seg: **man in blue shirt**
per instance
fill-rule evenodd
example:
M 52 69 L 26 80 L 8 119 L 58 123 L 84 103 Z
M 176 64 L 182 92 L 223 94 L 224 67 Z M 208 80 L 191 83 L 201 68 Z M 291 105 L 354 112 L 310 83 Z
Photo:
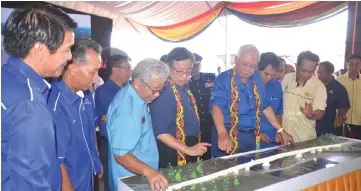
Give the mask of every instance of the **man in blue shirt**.
M 170 165 L 174 166 L 183 165 L 189 162 L 197 162 L 197 156 L 202 156 L 207 150 L 208 143 L 200 143 L 199 137 L 200 128 L 197 104 L 188 86 L 188 82 L 190 79 L 194 61 L 194 57 L 192 53 L 185 48 L 179 47 L 172 50 L 167 56 L 167 63 L 170 67 L 170 74 L 168 82 L 165 88 L 165 92 L 156 100 L 152 103 L 150 108 L 155 135 L 158 139 L 159 161 L 159 168 L 166 168 Z
M 59 9 L 49 5 L 41 5 L 33 8 L 16 9 L 12 12 L 6 22 L 4 30 L 4 48 L 11 57 L 1 69 L 2 86 L 1 97 L 1 109 L 2 114 L 1 123 L 1 190 L 56 191 L 61 190 L 61 174 L 56 153 L 54 122 L 46 103 L 50 85 L 42 78 L 49 77 L 59 77 L 66 63 L 72 56 L 69 50 L 74 41 L 74 30 L 78 25 L 66 13 Z
M 316 121 L 316 131 L 318 136 L 325 134 L 331 133 L 332 134 L 336 134 L 337 128 L 341 133 L 342 129 L 340 127 L 344 121 L 346 114 L 350 107 L 349 97 L 346 90 L 344 86 L 334 79 L 333 75 L 334 71 L 334 67 L 332 63 L 327 61 L 319 63 L 317 70 L 317 75 L 318 79 L 324 83 L 326 87 L 327 95 L 327 106 L 324 112 L 322 119 Z
M 99 87 L 97 89 L 95 93 L 95 102 L 97 114 L 101 118 L 99 125 L 100 137 L 99 146 L 100 158 L 104 168 L 103 167 L 104 172 L 103 176 L 104 182 L 104 189 L 109 191 L 109 181 L 108 174 L 109 176 L 108 165 L 108 141 L 106 127 L 106 121 L 108 108 L 113 99 L 116 94 L 129 80 L 131 72 L 131 67 L 129 63 L 129 56 L 123 51 L 116 48 L 105 48 L 102 52 L 102 59 L 106 66 L 108 73 L 110 76 L 106 82 L 106 83 Z
M 277 80 L 279 80 L 279 72 L 281 65 L 281 61 L 274 52 L 268 52 L 266 53 L 261 53 L 260 60 L 258 64 L 258 69 L 262 80 L 265 85 L 266 94 L 265 99 L 272 108 L 276 115 L 279 122 L 281 123 L 282 119 L 283 109 L 283 93 L 281 83 Z M 261 115 L 261 143 L 260 147 L 264 148 L 276 146 L 276 132 L 271 123 L 267 119 L 263 113 Z
M 52 112 L 55 123 L 56 137 L 58 153 L 62 175 L 62 190 L 93 191 L 93 174 L 101 174 L 101 166 L 96 146 L 95 133 L 95 126 L 96 114 L 91 92 L 88 90 L 90 85 L 96 80 L 98 76 L 97 72 L 101 64 L 100 51 L 101 53 L 101 46 L 90 39 L 77 39 L 71 50 L 73 57 L 72 61 L 68 64 L 60 82 L 53 83 L 51 91 L 48 100 L 48 105 Z
M 152 122 L 147 105 L 159 96 L 162 91 L 169 74 L 169 68 L 163 62 L 153 59 L 146 59 L 137 64 L 132 74 L 132 82 L 127 84 L 117 93 L 109 107 L 107 115 L 107 128 L 109 147 L 109 151 L 110 177 L 111 181 L 110 186 L 110 191 L 118 191 L 118 179 L 124 177 L 136 174 L 145 176 L 148 180 L 152 190 L 165 190 L 168 186 L 168 182 L 164 176 L 158 171 L 158 151 L 152 126 Z
M 285 144 L 293 143 L 293 138 L 283 130 L 275 115 L 273 110 L 269 105 L 265 98 L 265 87 L 260 76 L 258 71 L 256 71 L 258 67 L 259 53 L 256 47 L 252 45 L 243 45 L 240 49 L 236 57 L 235 68 L 224 72 L 218 76 L 214 83 L 214 86 L 212 91 L 210 107 L 215 126 L 212 136 L 212 157 L 218 157 L 239 152 L 244 152 L 256 149 L 255 130 L 259 122 L 256 118 L 261 117 L 255 113 L 262 112 L 281 136 Z

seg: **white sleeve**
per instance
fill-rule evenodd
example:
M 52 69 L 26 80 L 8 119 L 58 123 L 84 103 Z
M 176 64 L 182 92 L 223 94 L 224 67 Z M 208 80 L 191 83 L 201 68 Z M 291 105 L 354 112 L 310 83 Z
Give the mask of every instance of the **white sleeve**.
M 320 82 L 315 91 L 315 98 L 313 104 L 313 109 L 316 110 L 320 110 L 324 111 L 327 105 L 326 102 L 327 98 L 327 94 L 326 87 L 321 83 Z

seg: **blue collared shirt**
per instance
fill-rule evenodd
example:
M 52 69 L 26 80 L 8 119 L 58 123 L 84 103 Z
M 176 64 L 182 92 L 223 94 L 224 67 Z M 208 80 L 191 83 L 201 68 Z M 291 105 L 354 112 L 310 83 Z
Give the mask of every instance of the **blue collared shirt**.
M 270 80 L 266 85 L 266 101 L 268 101 L 270 106 L 271 106 L 274 111 L 276 115 L 282 115 L 283 113 L 283 93 L 281 83 L 277 81 L 273 80 Z M 262 132 L 268 135 L 269 139 L 273 142 L 277 141 L 276 140 L 276 132 L 274 128 L 271 123 L 267 120 L 263 113 L 261 115 L 261 132 Z
M 54 123 L 51 113 L 48 108 L 46 102 L 50 85 L 30 67 L 21 60 L 13 57 L 8 60 L 8 63 L 2 66 L 1 75 L 2 80 L 1 103 L 2 112 L 1 125 L 1 190 L 15 190 L 56 191 L 61 189 L 61 173 L 58 159 L 56 153 L 56 147 Z
M 104 84 L 100 86 L 96 89 L 95 96 L 95 102 L 97 113 L 97 115 L 101 118 L 102 116 L 107 114 L 108 108 L 113 99 L 117 92 L 121 89 L 113 80 L 109 79 L 108 80 L 105 84 Z M 100 136 L 105 137 L 107 138 L 106 123 L 105 123 L 100 120 L 99 125 Z
M 158 164 L 159 158 L 156 140 L 153 131 L 151 118 L 149 114 L 146 102 L 140 98 L 135 90 L 130 83 L 129 83 L 117 93 L 109 107 L 108 113 L 107 126 L 109 150 L 109 159 L 110 187 L 112 191 L 118 191 L 118 178 L 133 175 L 133 173 L 128 171 L 115 160 L 114 155 L 123 156 L 128 153 L 132 154 L 139 160 L 155 169 L 158 169 Z
M 48 100 L 48 105 L 51 110 L 55 122 L 58 156 L 60 163 L 65 165 L 74 189 L 88 191 L 92 190 L 92 176 L 93 172 L 97 173 L 101 173 L 100 160 L 96 149 L 95 132 L 95 109 L 91 93 L 90 91 L 73 93 L 67 85 L 63 81 L 52 84 L 52 88 Z
M 348 94 L 345 87 L 340 83 L 337 80 L 333 79 L 330 83 L 326 85 L 327 95 L 327 106 L 324 112 L 324 115 L 322 119 L 316 121 L 316 130 L 319 135 L 330 133 L 334 134 L 336 133 L 336 129 L 334 127 L 334 122 L 336 117 L 337 109 L 344 108 L 350 108 L 350 104 Z
M 254 129 L 256 126 L 256 122 L 255 118 L 256 114 L 256 102 L 255 97 L 253 91 L 253 82 L 255 82 L 258 88 L 261 100 L 261 109 L 262 111 L 268 107 L 269 105 L 265 98 L 265 87 L 259 74 L 260 73 L 256 71 L 254 75 L 250 77 L 247 83 L 243 83 L 240 78 L 238 74 L 236 74 L 236 78 L 238 90 L 239 98 L 239 129 Z M 222 110 L 224 117 L 224 123 L 226 128 L 229 129 L 230 127 L 230 111 L 231 89 L 231 83 L 232 69 L 221 73 L 216 79 L 212 91 L 210 102 L 210 109 L 211 111 L 213 106 L 218 106 Z
M 176 124 L 177 108 L 176 103 L 175 96 L 171 87 L 169 83 L 166 84 L 165 90 L 150 106 L 150 110 L 152 118 L 153 125 L 154 131 L 157 136 L 161 134 L 170 134 L 176 137 Z M 180 86 L 175 85 L 179 93 L 183 108 L 184 120 L 184 127 L 186 136 L 195 136 L 199 133 L 200 129 L 199 125 L 199 121 L 195 113 L 194 108 L 191 101 L 188 92 L 187 94 L 188 85 Z

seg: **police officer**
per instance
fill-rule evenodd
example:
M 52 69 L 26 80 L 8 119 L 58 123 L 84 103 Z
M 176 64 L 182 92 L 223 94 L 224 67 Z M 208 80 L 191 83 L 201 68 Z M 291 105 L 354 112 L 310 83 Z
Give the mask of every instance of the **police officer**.
M 194 53 L 195 63 L 193 67 L 191 79 L 189 83 L 189 87 L 196 100 L 199 111 L 200 122 L 201 140 L 203 142 L 211 143 L 211 136 L 213 121 L 211 114 L 209 112 L 209 103 L 211 92 L 213 86 L 213 82 L 215 79 L 215 73 L 200 73 L 202 58 L 198 53 Z M 207 151 L 202 157 L 201 159 L 206 160 L 211 158 L 211 150 L 209 147 Z

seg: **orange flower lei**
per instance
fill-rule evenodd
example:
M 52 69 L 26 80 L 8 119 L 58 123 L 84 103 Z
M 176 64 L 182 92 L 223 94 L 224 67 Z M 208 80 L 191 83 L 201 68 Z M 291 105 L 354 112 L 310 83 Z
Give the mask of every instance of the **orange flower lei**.
M 176 128 L 176 139 L 180 141 L 184 144 L 186 144 L 185 136 L 184 123 L 184 110 L 181 101 L 180 95 L 173 81 L 169 80 L 168 81 L 169 83 L 175 96 L 177 110 L 176 123 L 177 127 Z M 187 163 L 187 156 L 183 153 L 179 151 L 177 151 L 177 159 L 178 167 Z M 198 107 L 197 106 L 196 101 L 193 95 L 190 90 L 189 88 L 187 91 L 198 120 L 199 121 Z M 199 132 L 198 137 L 198 141 L 199 143 L 201 137 Z
M 233 69 L 231 77 L 231 94 L 230 115 L 230 137 L 233 144 L 232 143 L 232 148 L 230 154 L 231 155 L 236 153 L 238 149 L 238 137 L 239 115 L 239 105 L 238 98 L 239 98 L 237 85 L 236 78 L 236 73 L 235 69 Z M 255 82 L 252 83 L 253 88 L 253 92 L 255 97 L 256 105 L 256 128 L 255 132 L 256 136 L 256 150 L 260 149 L 260 124 L 261 104 L 259 91 L 257 86 Z

